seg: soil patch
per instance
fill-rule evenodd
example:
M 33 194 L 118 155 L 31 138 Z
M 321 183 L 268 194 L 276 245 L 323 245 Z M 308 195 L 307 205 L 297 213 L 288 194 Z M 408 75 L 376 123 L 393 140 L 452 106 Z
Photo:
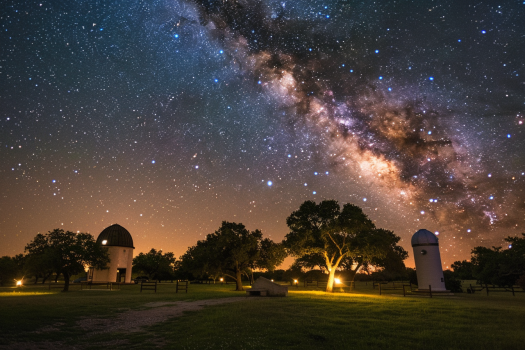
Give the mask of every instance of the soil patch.
M 192 301 L 168 302 L 155 302 L 144 304 L 149 309 L 141 310 L 130 310 L 119 314 L 115 317 L 107 318 L 88 318 L 77 321 L 77 324 L 84 330 L 90 333 L 124 332 L 134 332 L 141 331 L 143 327 L 149 326 L 157 323 L 165 321 L 170 318 L 179 317 L 186 311 L 193 311 L 200 310 L 207 306 L 217 305 L 249 300 L 252 301 L 258 298 L 234 297 L 229 298 Z
M 144 309 L 138 310 L 128 310 L 121 313 L 115 317 L 103 318 L 99 318 L 93 317 L 80 319 L 76 323 L 80 328 L 86 332 L 82 337 L 87 338 L 93 335 L 97 334 L 113 332 L 135 332 L 142 331 L 144 327 L 165 321 L 171 318 L 182 316 L 185 311 L 195 311 L 200 310 L 207 306 L 219 305 L 243 301 L 248 301 L 252 302 L 260 298 L 235 297 L 227 298 L 192 301 L 166 302 L 152 302 L 143 305 Z M 35 350 L 44 350 L 61 348 L 82 349 L 83 345 L 70 346 L 61 341 L 59 342 L 20 342 L 7 345 L 0 345 L 0 349 Z M 48 332 L 60 332 L 61 323 L 56 323 L 34 331 L 40 334 Z M 122 345 L 127 342 L 124 340 L 116 340 L 99 345 L 109 346 Z

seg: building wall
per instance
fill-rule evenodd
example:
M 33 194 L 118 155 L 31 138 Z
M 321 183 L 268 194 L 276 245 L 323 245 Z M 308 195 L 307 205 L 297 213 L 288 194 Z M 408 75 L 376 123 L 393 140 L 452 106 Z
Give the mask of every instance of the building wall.
M 446 291 L 439 249 L 439 246 L 431 245 L 422 245 L 413 247 L 417 278 L 418 278 L 418 289 L 428 290 L 430 284 L 433 291 Z M 424 249 L 427 254 L 421 254 Z
M 111 246 L 107 247 L 109 255 L 110 261 L 107 269 L 94 269 L 92 282 L 116 282 L 117 278 L 118 269 L 126 269 L 125 276 L 123 282 L 127 283 L 131 282 L 132 267 L 133 253 L 134 248 L 126 247 Z

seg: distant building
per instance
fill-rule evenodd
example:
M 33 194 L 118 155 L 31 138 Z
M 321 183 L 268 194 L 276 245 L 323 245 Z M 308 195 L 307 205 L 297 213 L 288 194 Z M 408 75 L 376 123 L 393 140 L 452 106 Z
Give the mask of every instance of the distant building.
M 88 282 L 120 282 L 131 283 L 133 252 L 134 249 L 133 240 L 129 232 L 123 227 L 117 224 L 113 224 L 102 231 L 97 238 L 97 243 L 108 248 L 110 261 L 106 269 L 98 269 L 90 268 L 88 272 Z

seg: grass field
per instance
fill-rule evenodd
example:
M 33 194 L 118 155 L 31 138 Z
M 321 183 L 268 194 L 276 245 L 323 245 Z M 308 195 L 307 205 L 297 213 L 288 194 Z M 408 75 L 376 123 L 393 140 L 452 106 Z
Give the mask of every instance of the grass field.
M 118 348 L 231 349 L 389 349 L 525 349 L 525 294 L 495 293 L 488 296 L 482 293 L 470 294 L 462 293 L 452 297 L 404 297 L 391 291 L 381 296 L 368 285 L 358 284 L 356 291 L 348 293 L 327 293 L 303 288 L 289 287 L 289 296 L 285 298 L 247 298 L 233 303 L 211 306 L 144 327 L 134 332 L 87 332 L 78 326 L 80 320 L 90 317 L 116 319 L 118 315 L 130 310 L 148 310 L 147 303 L 160 302 L 192 301 L 245 295 L 234 291 L 234 285 L 191 285 L 188 294 L 175 293 L 174 284 L 161 283 L 157 292 L 139 292 L 139 286 L 125 286 L 119 291 L 94 290 L 82 291 L 76 285 L 69 293 L 61 293 L 57 290 L 48 290 L 42 287 L 0 288 L 0 348 L 27 349 L 75 348 L 96 349 L 103 347 Z

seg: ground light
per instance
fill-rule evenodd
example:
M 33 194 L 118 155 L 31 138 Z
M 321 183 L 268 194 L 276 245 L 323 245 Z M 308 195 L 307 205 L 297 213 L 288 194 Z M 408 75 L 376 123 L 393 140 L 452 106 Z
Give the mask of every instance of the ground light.
M 22 285 L 22 280 L 18 280 L 17 282 L 16 280 L 16 285 L 17 287 L 21 287 Z
M 298 288 L 298 280 L 296 279 L 294 279 L 294 283 Z

